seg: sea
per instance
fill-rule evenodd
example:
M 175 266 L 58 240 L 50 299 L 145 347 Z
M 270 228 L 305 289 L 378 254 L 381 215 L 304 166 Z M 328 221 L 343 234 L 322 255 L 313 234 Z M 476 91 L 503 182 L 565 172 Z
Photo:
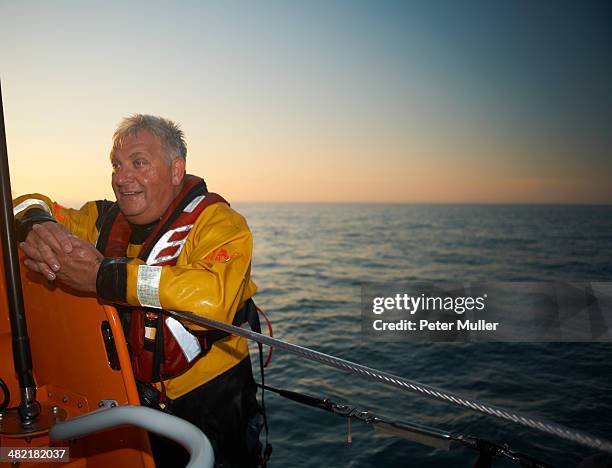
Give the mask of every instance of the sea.
M 368 282 L 443 281 L 475 282 L 486 281 L 612 281 L 612 206 L 554 205 L 334 204 L 239 204 L 234 207 L 245 216 L 254 235 L 252 274 L 259 289 L 255 300 L 271 320 L 276 338 L 485 402 L 539 417 L 612 441 L 612 343 L 424 343 L 367 341 L 361 331 L 361 286 Z M 575 467 L 597 451 L 541 432 L 351 375 L 278 349 L 265 371 L 266 385 L 328 399 L 396 421 L 421 424 L 454 434 L 483 438 L 531 456 L 556 467 Z M 270 442 L 274 448 L 269 467 L 472 467 L 479 455 L 471 449 L 457 448 L 447 452 L 376 432 L 371 426 L 354 419 L 350 426 L 352 442 L 347 444 L 349 425 L 344 417 L 265 392 Z M 260 380 L 255 346 L 251 348 L 256 381 Z M 518 466 L 500 459 L 492 466 Z

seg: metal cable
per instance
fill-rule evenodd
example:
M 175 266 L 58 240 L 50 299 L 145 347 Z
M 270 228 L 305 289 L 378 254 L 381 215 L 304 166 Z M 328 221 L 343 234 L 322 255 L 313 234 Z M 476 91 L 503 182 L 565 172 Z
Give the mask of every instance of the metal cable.
M 364 378 L 420 394 L 433 399 L 452 403 L 456 405 L 545 432 L 595 449 L 612 453 L 612 442 L 558 424 L 541 418 L 537 418 L 491 405 L 401 377 L 303 347 L 286 342 L 245 329 L 186 312 L 166 311 L 171 315 L 200 325 L 213 327 L 276 348 L 282 349 L 303 357 L 352 374 L 358 375 Z

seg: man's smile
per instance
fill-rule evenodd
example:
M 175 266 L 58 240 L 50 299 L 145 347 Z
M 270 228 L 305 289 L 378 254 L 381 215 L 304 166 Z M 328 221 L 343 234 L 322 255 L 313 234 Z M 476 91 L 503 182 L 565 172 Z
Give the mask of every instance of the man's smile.
M 119 192 L 122 197 L 138 195 L 144 192 L 141 190 L 138 191 L 121 191 Z

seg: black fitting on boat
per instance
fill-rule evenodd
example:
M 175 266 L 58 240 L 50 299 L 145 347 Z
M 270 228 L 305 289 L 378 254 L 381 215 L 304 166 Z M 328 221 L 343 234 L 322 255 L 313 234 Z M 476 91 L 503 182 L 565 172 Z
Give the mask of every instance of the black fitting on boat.
M 4 395 L 1 403 L 0 404 L 0 412 L 4 411 L 8 406 L 10 402 L 10 391 L 8 387 L 2 378 L 0 378 L 0 389 L 2 390 L 3 394 Z

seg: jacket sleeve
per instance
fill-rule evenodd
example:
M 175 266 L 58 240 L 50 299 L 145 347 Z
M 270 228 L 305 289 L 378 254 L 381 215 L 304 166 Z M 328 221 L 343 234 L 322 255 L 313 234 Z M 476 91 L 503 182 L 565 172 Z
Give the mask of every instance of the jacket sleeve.
M 150 307 L 193 312 L 221 321 L 231 323 L 236 311 L 243 302 L 255 293 L 256 289 L 250 278 L 252 236 L 244 218 L 226 205 L 219 203 L 205 209 L 197 220 L 187 239 L 175 266 L 150 266 L 135 258 L 124 258 L 104 259 L 98 272 L 97 293 L 101 298 L 134 306 Z
M 78 210 L 64 207 L 44 195 L 38 194 L 22 195 L 13 201 L 13 209 L 17 234 L 20 241 L 24 240 L 34 224 L 50 221 L 61 223 L 73 234 L 84 240 L 94 243 L 97 235 L 96 221 L 98 217 L 98 202 L 88 202 Z

